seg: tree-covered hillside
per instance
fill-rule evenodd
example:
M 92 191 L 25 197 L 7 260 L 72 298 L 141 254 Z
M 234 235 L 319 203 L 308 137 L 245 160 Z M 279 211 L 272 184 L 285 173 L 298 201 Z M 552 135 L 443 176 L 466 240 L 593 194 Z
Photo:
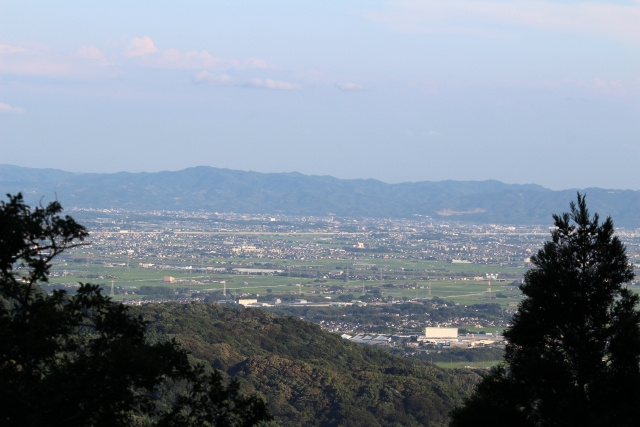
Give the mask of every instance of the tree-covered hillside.
M 95 209 L 162 210 L 176 210 L 282 214 L 308 216 L 333 215 L 351 217 L 382 217 L 411 218 L 417 215 L 435 218 L 486 223 L 537 224 L 547 223 L 552 213 L 561 209 L 565 201 L 575 195 L 575 190 L 552 191 L 536 185 L 507 184 L 496 181 L 463 182 L 459 181 L 417 182 L 390 184 L 371 179 L 344 180 L 327 176 L 310 176 L 297 173 L 259 173 L 207 167 L 195 167 L 182 170 L 151 173 L 72 173 L 48 169 L 33 169 L 0 164 L 0 187 L 3 192 L 22 192 L 29 203 L 35 204 L 42 200 L 65 200 L 66 206 Z M 617 226 L 638 227 L 640 223 L 640 192 L 591 188 L 587 190 L 592 204 L 598 211 L 616 218 Z
M 396 357 L 385 352 L 347 342 L 338 336 L 321 330 L 317 325 L 291 317 L 281 317 L 261 310 L 225 307 L 215 304 L 184 304 L 147 305 L 138 309 L 143 316 L 150 321 L 151 334 L 174 336 L 197 360 L 238 378 L 248 392 L 256 391 L 267 399 L 269 409 L 282 426 L 312 425 L 323 426 L 411 426 L 446 425 L 449 411 L 467 395 L 480 378 L 472 372 L 443 370 L 426 362 Z

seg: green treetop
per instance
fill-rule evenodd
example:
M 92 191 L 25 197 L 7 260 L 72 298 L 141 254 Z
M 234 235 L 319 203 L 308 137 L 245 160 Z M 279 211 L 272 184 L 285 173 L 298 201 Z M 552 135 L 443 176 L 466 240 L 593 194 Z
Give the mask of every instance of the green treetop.
M 477 425 L 479 419 L 489 419 L 493 426 L 566 426 L 639 425 L 640 415 L 636 408 L 640 393 L 640 313 L 637 309 L 638 296 L 627 289 L 627 283 L 635 277 L 624 246 L 615 235 L 611 217 L 600 223 L 598 214 L 590 215 L 584 196 L 578 194 L 577 203 L 571 203 L 570 212 L 554 216 L 555 226 L 551 238 L 531 260 L 534 267 L 526 273 L 521 289 L 524 297 L 505 336 L 508 341 L 503 364 L 490 372 L 477 387 L 474 395 L 452 413 L 452 426 Z
M 38 284 L 47 282 L 52 260 L 66 250 L 82 244 L 88 235 L 87 230 L 69 217 L 60 217 L 61 207 L 58 202 L 32 209 L 24 204 L 21 194 L 0 202 L 0 423 L 4 426 L 164 425 L 169 426 L 250 426 L 271 418 L 262 399 L 242 395 L 237 382 L 225 383 L 218 372 L 207 373 L 202 366 L 191 366 L 187 353 L 173 340 L 153 342 L 147 337 L 147 324 L 142 318 L 133 316 L 126 307 L 102 295 L 98 286 L 81 284 L 74 296 L 60 289 L 47 295 Z

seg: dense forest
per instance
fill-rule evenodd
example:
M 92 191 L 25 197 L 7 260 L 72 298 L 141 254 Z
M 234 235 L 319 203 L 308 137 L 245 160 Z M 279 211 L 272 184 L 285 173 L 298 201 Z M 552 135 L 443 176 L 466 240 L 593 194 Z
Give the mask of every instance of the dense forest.
M 150 321 L 150 336 L 159 339 L 174 337 L 191 353 L 195 362 L 199 362 L 239 379 L 244 390 L 250 393 L 256 392 L 267 400 L 269 409 L 278 423 L 284 426 L 314 425 L 319 426 L 406 426 L 447 425 L 449 411 L 461 402 L 479 380 L 479 374 L 463 370 L 445 370 L 425 361 L 401 358 L 386 352 L 348 342 L 336 335 L 324 331 L 318 326 L 291 316 L 280 316 L 257 309 L 232 308 L 213 304 L 194 303 L 190 304 L 166 303 L 137 307 L 134 311 Z

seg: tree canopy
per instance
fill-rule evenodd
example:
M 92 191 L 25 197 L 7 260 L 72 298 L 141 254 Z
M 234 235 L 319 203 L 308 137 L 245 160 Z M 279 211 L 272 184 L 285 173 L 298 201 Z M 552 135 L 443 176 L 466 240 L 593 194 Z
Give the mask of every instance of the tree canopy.
M 68 216 L 60 216 L 63 207 L 57 202 L 32 208 L 25 204 L 20 193 L 0 203 L 0 421 L 4 426 L 87 425 L 217 425 L 250 426 L 272 418 L 262 400 L 254 396 L 244 396 L 235 380 L 227 384 L 220 374 L 190 363 L 188 354 L 175 340 L 153 341 L 147 336 L 147 321 L 132 315 L 128 308 L 102 295 L 99 286 L 82 283 L 73 296 L 62 289 L 47 295 L 38 285 L 48 281 L 52 260 L 66 250 L 84 244 L 88 231 Z
M 598 214 L 590 215 L 583 195 L 578 194 L 577 203 L 571 203 L 569 213 L 553 216 L 555 225 L 551 238 L 531 260 L 534 267 L 526 273 L 521 289 L 524 296 L 505 336 L 508 341 L 503 364 L 493 370 L 483 379 L 465 405 L 452 412 L 452 426 L 465 426 L 475 424 L 489 416 L 493 425 L 520 426 L 610 425 L 614 426 L 638 425 L 640 418 L 636 408 L 640 392 L 640 313 L 636 307 L 640 298 L 626 287 L 634 277 L 633 269 L 627 257 L 625 247 L 615 235 L 611 217 L 600 223 Z

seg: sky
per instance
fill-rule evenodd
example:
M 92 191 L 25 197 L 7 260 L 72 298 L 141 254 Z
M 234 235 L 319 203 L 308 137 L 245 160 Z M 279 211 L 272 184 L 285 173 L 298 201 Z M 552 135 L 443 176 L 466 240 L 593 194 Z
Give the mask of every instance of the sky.
M 198 1 L 74 0 L 56 1 L 0 0 L 0 164 L 83 172 L 152 172 L 204 166 L 262 172 L 294 172 L 350 179 L 371 178 L 390 183 L 445 180 L 476 181 L 493 179 L 516 184 L 538 184 L 554 190 L 593 187 L 640 190 L 640 0 L 621 1 L 539 0 L 448 0 Z

